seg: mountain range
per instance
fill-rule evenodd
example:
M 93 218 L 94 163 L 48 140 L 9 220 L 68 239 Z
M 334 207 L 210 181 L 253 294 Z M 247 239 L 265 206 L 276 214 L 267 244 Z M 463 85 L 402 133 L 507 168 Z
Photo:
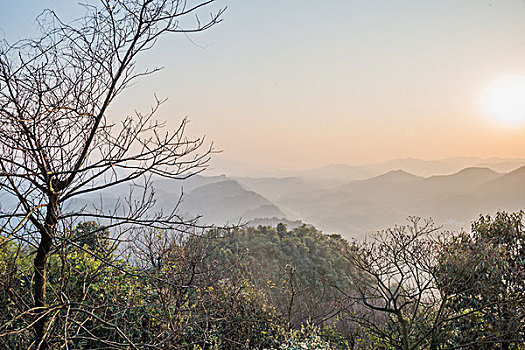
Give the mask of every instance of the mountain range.
M 429 218 L 449 229 L 468 229 L 470 222 L 482 214 L 492 214 L 499 210 L 515 211 L 525 208 L 525 166 L 509 172 L 499 172 L 487 167 L 468 167 L 448 175 L 424 176 L 413 174 L 403 169 L 390 170 L 382 174 L 358 180 L 351 179 L 341 184 L 342 179 L 328 179 L 324 181 L 321 177 L 304 176 L 254 178 L 250 177 L 210 177 L 198 176 L 192 180 L 203 184 L 186 193 L 181 209 L 189 215 L 201 214 L 205 223 L 219 224 L 256 221 L 261 224 L 279 219 L 291 221 L 298 220 L 312 224 L 327 233 L 339 233 L 347 237 L 359 237 L 367 233 L 404 223 L 408 216 L 419 216 Z M 498 163 L 505 169 L 514 163 L 508 161 Z
M 409 159 L 389 162 L 389 166 L 404 165 L 399 168 L 388 168 L 386 164 L 370 166 L 366 169 L 347 165 L 337 165 L 283 174 L 286 176 L 261 176 L 251 177 L 231 175 L 194 175 L 183 181 L 170 180 L 157 178 L 152 180 L 155 191 L 155 204 L 152 209 L 168 211 L 178 204 L 178 214 L 187 219 L 198 217 L 201 224 L 222 226 L 227 224 L 274 225 L 280 222 L 286 223 L 291 228 L 305 223 L 313 225 L 326 233 L 339 233 L 346 237 L 362 237 L 372 232 L 405 223 L 408 216 L 431 218 L 439 225 L 451 230 L 468 229 L 471 222 L 481 214 L 493 214 L 499 210 L 515 211 L 525 209 L 525 166 L 516 159 L 488 159 L 458 158 L 433 162 Z M 118 185 L 109 191 L 83 196 L 71 201 L 65 210 L 74 211 L 95 207 L 109 213 L 116 207 L 124 208 L 133 201 L 122 199 L 141 196 L 138 190 L 130 196 L 130 185 Z M 16 206 L 16 201 L 7 194 L 0 194 L 2 208 Z M 487 164 L 491 166 L 468 166 L 447 174 L 440 172 L 466 164 Z M 430 170 L 423 171 L 421 167 L 426 164 Z M 428 175 L 432 169 L 435 173 Z
M 433 160 L 425 160 L 414 158 L 401 158 L 378 162 L 354 165 L 344 164 L 330 164 L 323 166 L 301 170 L 285 168 L 278 168 L 243 162 L 229 159 L 221 155 L 216 155 L 212 159 L 207 171 L 207 175 L 217 175 L 226 174 L 232 177 L 250 177 L 254 178 L 271 177 L 298 177 L 324 181 L 328 180 L 346 182 L 354 180 L 364 179 L 383 174 L 391 170 L 402 169 L 412 174 L 427 177 L 435 175 L 446 175 L 455 173 L 465 168 L 474 167 L 487 167 L 497 172 L 506 173 L 525 165 L 525 158 L 498 158 L 458 157 Z

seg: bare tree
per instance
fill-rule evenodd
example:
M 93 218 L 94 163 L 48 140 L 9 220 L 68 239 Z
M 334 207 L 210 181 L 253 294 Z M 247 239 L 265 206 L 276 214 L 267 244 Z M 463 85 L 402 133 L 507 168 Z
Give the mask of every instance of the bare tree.
M 377 234 L 368 241 L 356 244 L 354 249 L 348 256 L 355 267 L 353 274 L 355 291 L 351 293 L 345 292 L 349 318 L 366 330 L 394 348 L 405 350 L 435 348 L 439 343 L 439 332 L 443 323 L 447 321 L 451 315 L 446 314 L 448 297 L 442 294 L 435 275 L 435 269 L 440 245 L 437 228 L 429 221 L 423 222 L 418 218 L 409 218 L 409 226 L 397 226 Z
M 48 261 L 60 241 L 68 240 L 67 229 L 80 220 L 100 220 L 108 228 L 125 230 L 136 225 L 175 230 L 186 224 L 177 214 L 176 210 L 152 215 L 151 210 L 154 205 L 153 192 L 148 185 L 152 175 L 179 180 L 203 170 L 212 148 L 202 149 L 204 139 L 187 139 L 185 135 L 186 119 L 175 132 L 168 133 L 163 130 L 164 125 L 154 121 L 153 117 L 162 101 L 157 100 L 149 112 L 127 117 L 119 122 L 112 122 L 107 115 L 109 106 L 136 78 L 156 71 L 137 71 L 136 58 L 143 52 L 151 49 L 162 35 L 170 33 L 187 33 L 203 31 L 220 22 L 224 9 L 217 10 L 204 21 L 199 20 L 201 12 L 213 4 L 215 0 L 186 1 L 182 0 L 102 0 L 84 4 L 86 15 L 66 24 L 53 11 L 47 10 L 38 19 L 42 35 L 36 39 L 23 40 L 12 44 L 3 42 L 0 48 L 0 185 L 4 205 L 1 209 L 3 242 L 15 239 L 27 246 L 34 247 L 34 277 L 32 287 L 34 306 L 25 313 L 32 316 L 30 325 L 35 331 L 34 348 L 49 349 L 48 336 L 51 312 L 66 307 L 64 303 L 50 307 L 46 301 L 46 270 Z M 78 198 L 126 183 L 135 186 L 128 199 L 114 203 L 114 210 L 104 211 L 85 206 L 80 209 L 67 205 Z
M 218 343 L 220 349 L 236 349 L 269 348 L 276 345 L 280 330 L 284 323 L 278 312 L 268 301 L 263 290 L 256 287 L 246 259 L 240 252 L 227 256 L 221 254 L 223 246 L 221 242 L 228 230 L 214 228 L 201 235 L 188 235 L 177 232 L 161 233 L 156 230 L 148 230 L 136 236 L 132 244 L 135 256 L 144 269 L 148 269 L 149 285 L 153 292 L 150 297 L 150 302 L 158 305 L 156 312 L 166 333 L 171 335 L 169 341 L 180 349 L 201 349 L 216 348 Z

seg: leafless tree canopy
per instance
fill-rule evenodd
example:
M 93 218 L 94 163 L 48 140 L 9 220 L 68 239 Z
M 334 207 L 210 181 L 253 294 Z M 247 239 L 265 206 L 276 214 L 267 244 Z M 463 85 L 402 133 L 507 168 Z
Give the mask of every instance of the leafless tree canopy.
M 438 288 L 435 271 L 440 243 L 438 230 L 431 221 L 423 221 L 418 218 L 410 217 L 408 225 L 395 227 L 376 234 L 368 241 L 356 245 L 355 251 L 348 256 L 357 270 L 354 274 L 355 284 L 355 292 L 346 295 L 349 309 L 348 318 L 368 329 L 394 348 L 404 350 L 429 348 L 434 350 L 440 341 L 436 339 L 441 325 L 451 316 L 444 313 L 447 298 Z
M 125 224 L 144 225 L 171 228 L 184 223 L 174 211 L 153 216 L 147 213 L 153 204 L 152 192 L 142 185 L 142 194 L 119 204 L 114 212 L 107 213 L 87 208 L 68 212 L 66 204 L 76 197 L 124 183 L 147 184 L 150 176 L 155 175 L 176 179 L 184 178 L 202 170 L 206 164 L 211 148 L 202 149 L 204 139 L 187 139 L 184 134 L 186 119 L 174 133 L 163 130 L 164 125 L 155 121 L 152 117 L 162 101 L 156 100 L 151 110 L 114 121 L 107 119 L 108 106 L 137 78 L 157 70 L 137 71 L 136 58 L 143 52 L 151 49 L 162 35 L 169 33 L 185 33 L 203 31 L 219 22 L 224 9 L 209 13 L 214 1 L 148 0 L 102 0 L 84 4 L 85 16 L 69 23 L 63 22 L 53 11 L 47 10 L 37 19 L 42 35 L 38 38 L 19 41 L 13 44 L 1 42 L 0 53 L 0 191 L 4 199 L 1 214 L 4 237 L 21 241 L 35 248 L 33 293 L 35 302 L 33 311 L 36 347 L 46 348 L 46 326 L 48 319 L 46 300 L 46 263 L 58 241 L 66 238 L 67 229 L 79 218 L 104 219 L 109 227 Z

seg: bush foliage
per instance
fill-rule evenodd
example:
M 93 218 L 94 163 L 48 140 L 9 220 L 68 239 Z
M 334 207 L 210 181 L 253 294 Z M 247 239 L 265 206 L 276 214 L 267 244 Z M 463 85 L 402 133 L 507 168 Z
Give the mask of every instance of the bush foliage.
M 172 234 L 156 230 L 139 234 L 129 246 L 112 246 L 110 230 L 91 222 L 82 223 L 70 231 L 74 244 L 65 242 L 57 248 L 48 263 L 49 344 L 54 348 L 87 349 L 153 348 L 165 349 L 409 349 L 453 349 L 524 349 L 524 286 L 525 266 L 523 213 L 499 213 L 494 217 L 482 217 L 474 223 L 470 233 L 429 236 L 399 227 L 374 237 L 376 242 L 350 243 L 337 235 L 325 235 L 311 227 L 303 226 L 290 231 L 284 226 L 212 230 L 202 235 Z M 33 329 L 32 296 L 27 290 L 33 279 L 31 260 L 35 253 L 30 246 L 2 237 L 0 248 L 0 347 L 7 349 L 30 349 Z M 405 281 L 397 279 L 400 271 L 408 273 L 411 269 L 420 269 L 419 282 L 425 284 L 418 295 L 413 275 Z M 400 322 L 406 322 L 407 332 L 403 333 Z

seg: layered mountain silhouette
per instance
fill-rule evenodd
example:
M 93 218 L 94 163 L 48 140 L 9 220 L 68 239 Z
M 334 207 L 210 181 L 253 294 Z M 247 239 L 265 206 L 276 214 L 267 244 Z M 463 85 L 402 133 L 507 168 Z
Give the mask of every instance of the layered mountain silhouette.
M 466 168 L 477 167 L 485 167 L 501 173 L 507 173 L 525 165 L 525 158 L 497 158 L 457 157 L 434 160 L 425 160 L 413 158 L 400 158 L 379 162 L 356 165 L 342 164 L 331 164 L 311 169 L 298 170 L 282 169 L 262 166 L 257 164 L 251 164 L 228 159 L 221 155 L 213 157 L 207 174 L 227 174 L 232 177 L 266 178 L 299 177 L 304 179 L 328 181 L 345 183 L 356 180 L 361 180 L 380 175 L 396 169 L 402 169 L 407 172 L 416 175 L 426 177 L 437 175 L 446 175 L 456 173 Z
M 256 225 L 274 225 L 281 222 L 294 226 L 304 223 L 312 224 L 327 233 L 339 233 L 347 237 L 357 237 L 398 224 L 403 224 L 408 216 L 419 216 L 425 218 L 433 218 L 436 223 L 450 229 L 457 230 L 461 228 L 468 229 L 471 221 L 476 219 L 480 214 L 493 214 L 499 210 L 515 211 L 525 209 L 525 165 L 512 171 L 496 171 L 491 168 L 479 166 L 467 167 L 448 175 L 424 176 L 412 173 L 403 168 L 389 169 L 381 174 L 362 178 L 365 174 L 352 167 L 334 166 L 318 171 L 301 173 L 285 177 L 240 177 L 195 175 L 184 181 L 153 179 L 156 201 L 153 209 L 166 211 L 172 209 L 182 199 L 178 209 L 180 215 L 186 218 L 200 217 L 200 223 L 219 225 L 245 223 Z M 133 187 L 121 185 L 107 191 L 77 198 L 64 209 L 77 212 L 83 208 L 96 208 L 110 211 L 119 204 L 123 208 L 127 205 L 123 197 L 128 197 Z M 13 197 L 2 193 L 2 208 L 17 205 Z M 509 167 L 519 160 L 496 160 L 491 164 L 500 164 L 499 169 Z M 342 169 L 347 176 L 332 178 Z M 140 197 L 140 191 L 136 191 L 132 196 Z M 421 164 L 411 160 L 406 164 Z
M 238 221 L 263 223 L 277 220 L 290 221 L 299 220 L 312 224 L 326 232 L 337 232 L 351 238 L 398 224 L 403 224 L 408 216 L 418 216 L 430 218 L 450 229 L 469 228 L 470 222 L 482 214 L 491 214 L 498 210 L 516 211 L 525 208 L 525 167 L 506 173 L 500 173 L 486 167 L 468 167 L 450 175 L 418 176 L 401 169 L 391 170 L 380 175 L 361 180 L 350 180 L 343 184 L 311 177 L 255 178 L 201 177 L 202 184 L 186 194 L 182 207 L 187 214 L 201 215 L 205 221 L 217 224 L 230 223 Z

